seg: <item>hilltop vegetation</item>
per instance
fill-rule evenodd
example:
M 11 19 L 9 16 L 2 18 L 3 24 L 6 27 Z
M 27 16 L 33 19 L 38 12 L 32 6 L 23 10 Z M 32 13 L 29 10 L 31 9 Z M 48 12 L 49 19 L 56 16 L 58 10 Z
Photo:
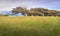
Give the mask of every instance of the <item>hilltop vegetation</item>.
M 60 24 L 59 20 L 60 22 L 60 17 L 41 17 L 37 16 L 33 17 L 35 16 L 31 17 L 33 16 L 29 17 L 25 16 L 27 17 L 0 17 L 0 36 L 60 36 Z
M 51 10 L 42 8 L 31 8 L 29 11 L 27 8 L 23 7 L 17 7 L 13 9 L 12 12 L 12 13 L 16 14 L 21 13 L 26 16 L 60 16 L 60 11 L 55 10 Z

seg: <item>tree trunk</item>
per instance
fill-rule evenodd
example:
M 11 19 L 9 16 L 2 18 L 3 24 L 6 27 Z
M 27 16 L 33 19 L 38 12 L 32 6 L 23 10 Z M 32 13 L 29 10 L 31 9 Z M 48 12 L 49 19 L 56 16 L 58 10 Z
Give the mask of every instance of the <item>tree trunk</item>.
M 44 13 L 40 13 L 42 14 L 43 17 L 44 15 Z
M 28 16 L 26 12 L 24 15 L 27 16 Z
M 31 16 L 33 16 L 32 14 Z

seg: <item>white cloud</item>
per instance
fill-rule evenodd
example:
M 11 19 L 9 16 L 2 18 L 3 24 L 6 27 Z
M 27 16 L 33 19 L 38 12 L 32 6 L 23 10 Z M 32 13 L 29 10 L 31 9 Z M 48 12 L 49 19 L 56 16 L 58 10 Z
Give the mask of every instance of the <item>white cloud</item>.
M 11 3 L 7 2 L 0 2 L 0 11 L 7 11 L 12 10 L 12 8 L 19 6 L 24 6 L 22 5 L 29 7 L 27 8 L 32 7 L 34 7 L 39 6 L 35 4 L 35 1 L 34 3 L 29 1 L 30 2 L 24 1 L 22 2 L 9 2 Z
M 54 0 L 0 0 L 0 11 L 8 11 L 12 10 L 12 8 L 19 6 L 23 6 L 24 5 L 28 7 L 28 8 L 37 7 L 49 8 L 54 9 L 52 8 L 56 8 L 60 6 L 60 1 Z

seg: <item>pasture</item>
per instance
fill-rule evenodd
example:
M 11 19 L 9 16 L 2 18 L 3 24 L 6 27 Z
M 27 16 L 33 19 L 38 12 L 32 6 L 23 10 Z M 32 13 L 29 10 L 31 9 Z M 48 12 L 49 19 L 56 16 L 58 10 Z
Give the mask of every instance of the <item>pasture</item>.
M 0 36 L 60 36 L 60 17 L 46 17 L 32 16 L 22 16 L 20 17 L 0 17 Z

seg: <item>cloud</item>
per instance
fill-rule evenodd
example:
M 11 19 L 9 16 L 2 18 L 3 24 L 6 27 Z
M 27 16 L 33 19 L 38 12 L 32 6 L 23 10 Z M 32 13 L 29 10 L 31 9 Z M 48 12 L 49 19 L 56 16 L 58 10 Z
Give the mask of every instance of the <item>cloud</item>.
M 40 7 L 53 9 L 60 9 L 60 0 L 0 0 L 0 11 L 6 10 L 4 11 L 12 10 L 12 8 L 19 6 L 23 6 L 24 5 L 28 7 L 29 8 L 36 7 Z

